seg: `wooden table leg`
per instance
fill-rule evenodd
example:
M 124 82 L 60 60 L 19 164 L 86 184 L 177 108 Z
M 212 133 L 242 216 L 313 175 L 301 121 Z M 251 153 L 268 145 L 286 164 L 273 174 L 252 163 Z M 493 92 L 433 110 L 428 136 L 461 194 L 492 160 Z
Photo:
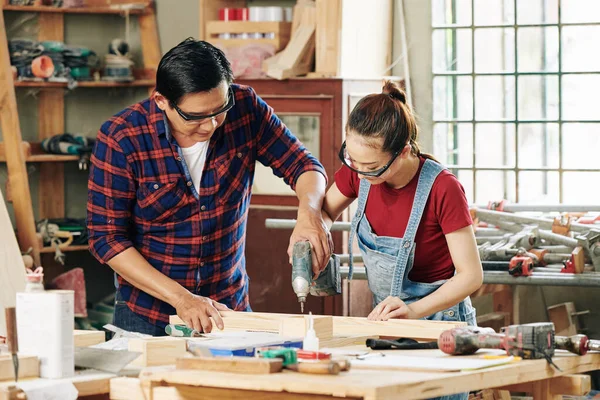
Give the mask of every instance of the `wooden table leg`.
M 534 400 L 562 400 L 562 395 L 556 395 L 552 393 L 550 386 L 551 380 L 547 379 L 538 381 L 532 383 L 532 394 Z

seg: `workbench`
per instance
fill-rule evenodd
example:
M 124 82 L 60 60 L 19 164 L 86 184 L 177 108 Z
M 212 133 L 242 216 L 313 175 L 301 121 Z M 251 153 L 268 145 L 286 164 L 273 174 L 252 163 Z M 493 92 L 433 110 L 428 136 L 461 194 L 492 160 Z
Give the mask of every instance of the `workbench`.
M 119 378 L 111 380 L 111 400 L 138 399 L 143 390 L 152 390 L 155 399 L 186 399 L 197 398 L 221 400 L 226 399 L 258 398 L 265 399 L 303 399 L 320 400 L 342 398 L 373 400 L 394 399 L 421 399 L 467 391 L 491 388 L 499 388 L 517 391 L 531 391 L 536 399 L 552 399 L 557 392 L 568 394 L 582 394 L 589 390 L 589 376 L 571 375 L 600 369 L 600 354 L 578 356 L 560 351 L 553 360 L 562 371 L 558 371 L 544 360 L 524 360 L 506 365 L 473 371 L 448 373 L 401 370 L 376 370 L 352 369 L 337 376 L 300 374 L 288 371 L 276 374 L 250 375 L 233 373 L 167 369 L 141 372 L 139 384 L 136 380 Z M 450 357 L 437 350 L 414 350 L 401 353 L 428 357 Z M 382 352 L 389 354 L 398 354 L 398 350 Z M 486 351 L 479 351 L 474 357 L 479 357 Z

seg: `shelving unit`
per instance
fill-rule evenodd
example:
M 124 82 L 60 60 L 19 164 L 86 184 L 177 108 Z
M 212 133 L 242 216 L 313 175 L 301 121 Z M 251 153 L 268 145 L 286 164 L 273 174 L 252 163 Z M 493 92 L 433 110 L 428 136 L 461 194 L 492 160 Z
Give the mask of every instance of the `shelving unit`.
M 65 213 L 65 202 L 64 163 L 78 161 L 79 156 L 47 154 L 42 151 L 40 143 L 45 139 L 65 132 L 64 114 L 65 116 L 64 92 L 68 85 L 62 82 L 30 81 L 14 81 L 11 68 L 4 17 L 4 13 L 0 13 L 0 119 L 3 141 L 0 145 L 0 162 L 6 162 L 8 170 L 7 199 L 13 199 L 18 241 L 22 251 L 32 248 L 35 262 L 39 266 L 41 254 L 54 252 L 53 247 L 43 247 L 36 231 L 32 200 L 30 192 L 26 163 L 39 163 L 39 218 L 63 218 Z M 3 12 L 32 12 L 39 13 L 38 22 L 39 27 L 38 40 L 64 41 L 64 14 L 97 14 L 138 15 L 144 68 L 133 73 L 138 79 L 132 82 L 124 83 L 101 81 L 87 81 L 77 82 L 76 88 L 113 88 L 146 87 L 151 92 L 154 86 L 154 75 L 161 57 L 154 4 L 151 0 L 86 0 L 87 7 L 75 8 L 63 8 L 37 5 L 31 6 L 19 6 L 9 5 L 7 0 L 0 0 L 0 7 Z M 15 88 L 38 88 L 38 143 L 26 143 L 22 138 L 17 106 Z M 87 245 L 66 247 L 63 251 L 80 251 L 87 250 Z M 125 11 L 119 7 L 126 3 L 136 3 L 140 6 Z

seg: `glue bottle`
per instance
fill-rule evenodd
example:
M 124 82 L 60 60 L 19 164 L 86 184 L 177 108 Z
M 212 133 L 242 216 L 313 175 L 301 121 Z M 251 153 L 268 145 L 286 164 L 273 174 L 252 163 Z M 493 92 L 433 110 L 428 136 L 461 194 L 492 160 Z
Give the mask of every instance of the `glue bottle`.
M 319 350 L 319 339 L 316 335 L 314 328 L 314 323 L 312 313 L 309 313 L 309 326 L 304 339 L 303 344 L 303 350 L 307 351 L 311 351 L 318 352 Z

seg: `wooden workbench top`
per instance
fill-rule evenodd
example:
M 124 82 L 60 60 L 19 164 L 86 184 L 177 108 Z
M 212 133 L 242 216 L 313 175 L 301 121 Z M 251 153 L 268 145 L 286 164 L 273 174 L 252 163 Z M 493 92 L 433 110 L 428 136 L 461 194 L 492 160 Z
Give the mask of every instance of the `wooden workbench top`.
M 283 392 L 327 396 L 361 398 L 370 400 L 389 399 L 414 399 L 444 395 L 466 391 L 505 386 L 518 383 L 537 381 L 567 374 L 571 374 L 600 369 L 600 354 L 590 354 L 581 357 L 564 352 L 558 352 L 553 360 L 562 371 L 558 371 L 544 360 L 527 360 L 485 369 L 463 372 L 445 372 L 400 370 L 374 370 L 354 369 L 336 376 L 302 374 L 285 371 L 279 374 L 259 375 L 186 370 L 152 371 L 144 371 L 140 376 L 142 383 L 166 386 L 173 385 L 184 385 L 190 387 L 208 387 L 235 390 L 244 390 L 268 392 Z M 421 350 L 419 351 L 403 351 L 401 355 L 417 355 L 427 357 L 450 357 L 437 350 Z M 398 350 L 384 353 L 399 355 Z M 486 351 L 480 351 L 474 358 L 480 357 Z

